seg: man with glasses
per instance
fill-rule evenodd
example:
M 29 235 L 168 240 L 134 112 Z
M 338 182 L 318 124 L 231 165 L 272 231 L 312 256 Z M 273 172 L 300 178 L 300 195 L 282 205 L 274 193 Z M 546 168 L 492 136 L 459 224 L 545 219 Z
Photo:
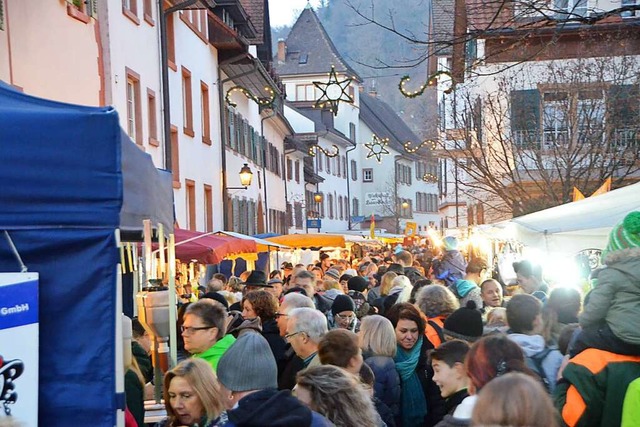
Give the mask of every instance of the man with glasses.
M 331 308 L 332 319 L 332 329 L 340 328 L 350 330 L 356 333 L 357 319 L 355 311 L 355 304 L 352 298 L 347 295 L 338 295 L 335 299 Z
M 234 335 L 226 335 L 226 327 L 227 313 L 225 308 L 218 302 L 211 299 L 203 299 L 195 303 L 190 304 L 186 310 L 181 331 L 184 342 L 184 348 L 194 357 L 201 358 L 208 362 L 215 371 L 220 358 L 224 353 L 235 341 Z
M 285 351 L 285 357 L 283 361 L 279 366 L 278 379 L 278 388 L 292 390 L 296 383 L 296 374 L 304 368 L 302 359 L 298 356 L 288 342 Z M 295 309 L 307 307 L 305 308 L 315 309 L 313 301 L 308 297 L 298 293 L 291 293 L 285 295 L 276 314 L 276 319 L 280 335 L 284 338 L 287 334 L 287 326 L 290 312 Z
M 318 345 L 323 335 L 328 332 L 327 321 L 324 315 L 316 309 L 308 308 L 298 308 L 291 310 L 288 314 L 288 319 L 285 338 L 295 352 L 303 361 L 303 367 L 318 366 L 321 364 L 317 355 Z

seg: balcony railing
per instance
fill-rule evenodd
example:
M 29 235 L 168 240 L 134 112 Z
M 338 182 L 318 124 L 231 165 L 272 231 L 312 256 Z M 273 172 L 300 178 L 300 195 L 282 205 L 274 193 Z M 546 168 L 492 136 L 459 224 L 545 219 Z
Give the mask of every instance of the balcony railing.
M 640 147 L 640 128 L 615 128 L 610 133 L 601 128 L 595 128 L 592 127 L 579 130 L 575 136 L 577 145 L 605 144 L 608 140 L 611 146 L 617 147 L 621 149 Z M 536 130 L 516 130 L 512 132 L 514 145 L 520 148 L 527 149 L 541 149 L 564 148 L 569 147 L 574 139 L 572 133 L 569 129 L 546 129 L 541 133 Z

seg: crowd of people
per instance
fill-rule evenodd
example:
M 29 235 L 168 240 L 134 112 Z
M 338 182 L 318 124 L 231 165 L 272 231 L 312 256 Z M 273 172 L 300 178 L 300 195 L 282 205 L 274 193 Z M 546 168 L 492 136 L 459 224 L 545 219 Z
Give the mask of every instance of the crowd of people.
M 640 426 L 640 286 L 640 212 L 633 212 L 613 230 L 603 255 L 604 267 L 594 273 L 595 285 L 586 298 L 575 288 L 558 286 L 551 289 L 544 281 L 541 267 L 526 260 L 514 263 L 519 287 L 511 295 L 499 280 L 489 277 L 487 265 L 478 259 L 466 260 L 457 248 L 456 238 L 447 238 L 442 252 L 435 260 L 401 249 L 370 254 L 357 260 L 320 255 L 317 263 L 308 266 L 285 263 L 274 272 L 247 271 L 238 278 L 215 275 L 197 301 L 188 300 L 179 308 L 180 363 L 165 374 L 163 395 L 168 417 L 160 426 L 403 426 L 593 426 Z M 140 388 L 151 379 L 148 334 L 134 322 L 134 360 L 128 372 L 127 405 L 139 427 L 143 418 Z

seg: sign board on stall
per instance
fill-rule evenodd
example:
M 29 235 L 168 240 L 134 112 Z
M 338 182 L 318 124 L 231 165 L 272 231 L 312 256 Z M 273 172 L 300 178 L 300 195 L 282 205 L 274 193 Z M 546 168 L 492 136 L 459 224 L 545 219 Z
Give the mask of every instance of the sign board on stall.
M 390 193 L 386 192 L 366 192 L 365 195 L 365 206 L 382 206 L 391 204 L 391 198 Z
M 0 273 L 0 406 L 3 413 L 0 417 L 9 416 L 18 424 L 27 427 L 34 427 L 38 426 L 39 322 L 38 292 L 39 278 L 38 273 Z
M 414 237 L 417 231 L 417 223 L 415 222 L 406 222 L 404 233 L 406 237 Z
M 307 219 L 307 228 L 315 228 L 320 229 L 321 227 L 321 219 Z

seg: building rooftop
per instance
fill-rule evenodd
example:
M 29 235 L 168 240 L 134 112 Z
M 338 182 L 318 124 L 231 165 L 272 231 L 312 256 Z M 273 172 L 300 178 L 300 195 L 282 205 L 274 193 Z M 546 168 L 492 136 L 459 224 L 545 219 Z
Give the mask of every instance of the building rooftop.
M 372 130 L 374 134 L 380 138 L 389 138 L 389 146 L 400 153 L 411 157 L 411 154 L 407 153 L 403 146 L 404 143 L 411 142 L 414 147 L 421 143 L 420 139 L 407 125 L 387 103 L 374 96 L 361 92 L 360 95 L 360 119 Z
M 277 63 L 277 71 L 281 76 L 329 73 L 333 65 L 337 73 L 346 73 L 361 82 L 362 78 L 355 72 L 341 56 L 322 25 L 317 15 L 312 8 L 307 7 L 302 12 L 293 26 L 286 40 L 286 50 L 285 61 Z

